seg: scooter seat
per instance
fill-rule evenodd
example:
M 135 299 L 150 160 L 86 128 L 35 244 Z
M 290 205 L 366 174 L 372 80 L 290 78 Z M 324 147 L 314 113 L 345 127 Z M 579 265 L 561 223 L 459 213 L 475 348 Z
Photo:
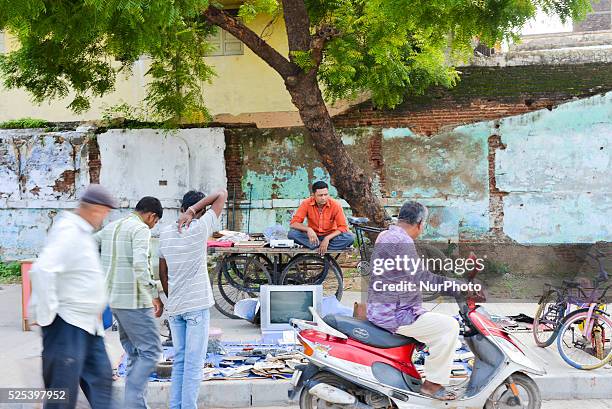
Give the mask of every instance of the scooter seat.
M 345 335 L 350 338 L 358 341 L 364 344 L 379 348 L 393 348 L 419 342 L 413 338 L 403 336 L 391 333 L 386 330 L 381 328 L 366 320 L 361 320 L 349 317 L 338 315 L 328 315 L 323 318 L 324 322 Z

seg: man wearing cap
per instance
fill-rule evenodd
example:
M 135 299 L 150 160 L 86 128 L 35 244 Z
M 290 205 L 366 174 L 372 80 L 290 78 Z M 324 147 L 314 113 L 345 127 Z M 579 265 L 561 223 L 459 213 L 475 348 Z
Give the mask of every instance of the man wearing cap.
M 42 365 L 45 389 L 57 388 L 66 390 L 67 401 L 56 403 L 45 402 L 45 409 L 70 409 L 76 406 L 79 384 L 93 409 L 111 409 L 112 369 L 103 341 L 104 330 L 101 317 L 107 303 L 103 272 L 93 232 L 100 227 L 110 210 L 117 207 L 116 200 L 101 185 L 90 185 L 81 198 L 78 208 L 73 212 L 63 212 L 53 224 L 49 232 L 46 245 L 31 269 L 32 293 L 29 310 L 35 323 L 42 327 L 43 342 Z
M 156 284 L 152 277 L 149 248 L 150 249 L 151 230 L 163 216 L 163 209 L 159 199 L 147 196 L 139 200 L 134 212 L 105 226 L 95 237 L 100 245 L 102 263 L 106 276 L 106 286 L 109 297 L 109 304 L 118 324 L 120 341 L 128 357 L 123 409 L 147 409 L 146 394 L 149 376 L 153 372 L 162 352 L 162 348 L 155 317 L 160 317 L 163 309 Z

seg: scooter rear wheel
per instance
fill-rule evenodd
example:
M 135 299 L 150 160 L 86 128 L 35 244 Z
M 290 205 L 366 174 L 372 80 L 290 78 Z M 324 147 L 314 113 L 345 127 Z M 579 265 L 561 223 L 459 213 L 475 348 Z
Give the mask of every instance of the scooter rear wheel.
M 330 373 L 324 372 L 319 372 L 311 378 L 314 381 L 321 383 L 325 383 L 350 393 L 352 388 L 352 384 Z M 309 393 L 308 389 L 304 388 L 301 392 L 299 402 L 300 409 L 317 409 L 319 399 L 315 396 Z
M 513 384 L 515 384 L 519 394 L 519 401 L 517 402 L 514 395 L 505 383 L 499 386 L 488 399 L 485 405 L 485 409 L 540 409 L 541 405 L 541 397 L 539 389 L 535 382 L 527 375 L 520 373 L 516 373 L 512 375 Z

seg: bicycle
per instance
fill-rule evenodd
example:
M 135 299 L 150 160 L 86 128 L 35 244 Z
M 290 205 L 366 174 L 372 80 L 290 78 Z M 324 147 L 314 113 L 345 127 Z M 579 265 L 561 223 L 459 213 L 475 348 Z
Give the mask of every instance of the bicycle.
M 605 256 L 596 249 L 597 256 L 586 255 L 596 260 L 599 266 L 599 273 L 592 288 L 583 288 L 580 282 L 569 280 L 563 280 L 563 287 L 556 287 L 546 284 L 546 289 L 539 301 L 533 324 L 533 334 L 536 344 L 541 347 L 546 347 L 550 345 L 556 340 L 560 355 L 570 365 L 578 369 L 594 369 L 602 366 L 612 359 L 612 351 L 605 353 L 606 333 L 604 325 L 609 326 L 608 335 L 612 329 L 612 324 L 605 311 L 605 299 L 609 286 L 601 287 L 608 279 L 608 274 L 604 268 L 601 259 Z M 592 356 L 598 361 L 582 364 L 568 355 L 579 350 L 582 357 L 586 357 L 585 352 L 593 352 Z M 578 310 L 571 311 L 574 306 L 578 306 Z M 570 347 L 577 350 L 570 352 Z M 581 335 L 577 336 L 576 331 Z
M 539 347 L 549 347 L 556 339 L 564 319 L 570 314 L 573 306 L 583 308 L 598 300 L 592 297 L 597 294 L 597 290 L 599 286 L 608 280 L 608 274 L 603 267 L 601 260 L 604 256 L 602 253 L 596 250 L 598 256 L 586 255 L 593 258 L 598 262 L 599 268 L 599 274 L 595 281 L 591 294 L 587 295 L 579 282 L 564 279 L 561 287 L 555 287 L 547 283 L 543 294 L 538 303 L 538 308 L 535 314 L 534 319 L 532 332 L 536 343 Z
M 593 303 L 590 307 L 577 310 L 568 315 L 563 321 L 557 339 L 558 350 L 563 359 L 574 368 L 585 370 L 597 369 L 612 361 L 612 350 L 610 336 L 612 332 L 612 321 L 604 310 L 599 308 L 599 304 Z

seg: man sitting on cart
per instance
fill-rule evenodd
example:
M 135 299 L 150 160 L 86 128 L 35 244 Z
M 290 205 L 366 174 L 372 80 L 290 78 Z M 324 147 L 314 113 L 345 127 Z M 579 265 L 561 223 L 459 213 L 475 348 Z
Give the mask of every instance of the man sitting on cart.
M 290 222 L 289 239 L 310 249 L 318 249 L 321 255 L 330 250 L 342 250 L 352 246 L 355 236 L 349 231 L 346 218 L 340 203 L 330 197 L 327 183 L 323 181 L 317 181 L 312 186 L 312 195 L 301 203 Z M 303 224 L 304 219 L 307 219 L 307 225 Z

